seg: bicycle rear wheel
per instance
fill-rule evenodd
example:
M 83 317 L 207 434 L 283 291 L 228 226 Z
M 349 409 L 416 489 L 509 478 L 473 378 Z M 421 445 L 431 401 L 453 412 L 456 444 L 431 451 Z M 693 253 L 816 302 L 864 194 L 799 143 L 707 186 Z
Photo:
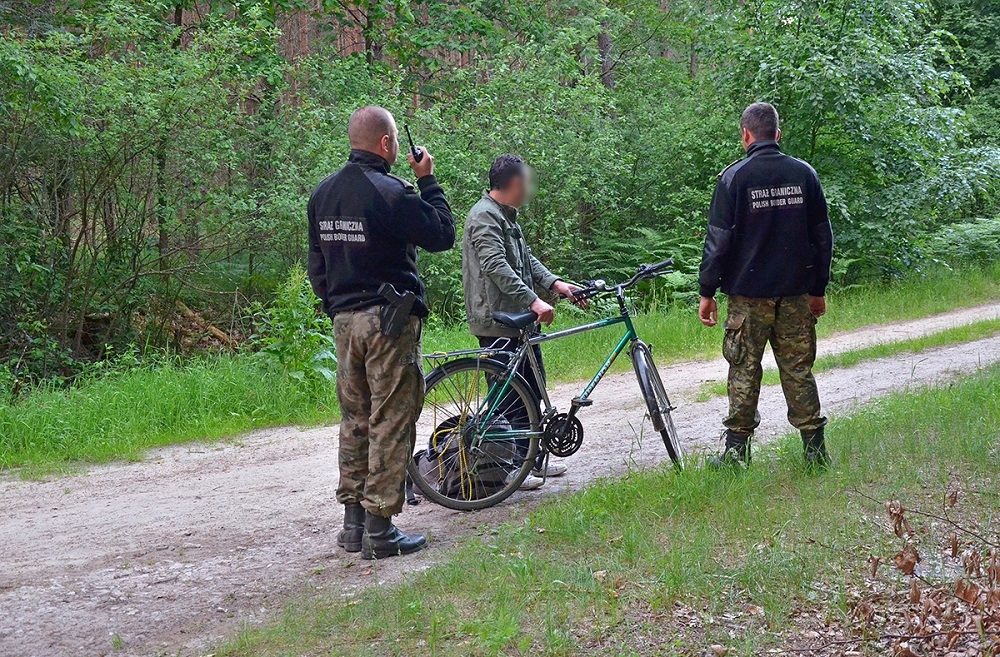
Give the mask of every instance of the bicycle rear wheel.
M 653 428 L 660 434 L 673 465 L 678 471 L 684 468 L 684 456 L 678 432 L 671 415 L 672 407 L 648 346 L 640 340 L 636 340 L 632 345 L 630 352 L 640 388 L 647 404 L 648 412 Z
M 507 368 L 499 362 L 483 358 L 466 358 L 445 363 L 428 374 L 425 381 L 427 393 L 423 411 L 417 425 L 417 442 L 415 454 L 408 465 L 408 475 L 425 497 L 445 507 L 458 510 L 473 510 L 486 508 L 501 502 L 517 490 L 530 473 L 539 448 L 540 404 L 522 377 L 507 378 Z

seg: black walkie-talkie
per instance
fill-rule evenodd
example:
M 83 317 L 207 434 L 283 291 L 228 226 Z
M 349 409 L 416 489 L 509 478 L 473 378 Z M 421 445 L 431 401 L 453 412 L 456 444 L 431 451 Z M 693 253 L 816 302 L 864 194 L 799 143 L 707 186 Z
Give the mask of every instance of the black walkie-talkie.
M 403 126 L 406 133 L 410 148 L 410 151 L 414 158 L 415 162 L 420 162 L 424 156 L 424 152 L 422 148 L 416 147 L 413 140 L 411 135 L 407 124 Z

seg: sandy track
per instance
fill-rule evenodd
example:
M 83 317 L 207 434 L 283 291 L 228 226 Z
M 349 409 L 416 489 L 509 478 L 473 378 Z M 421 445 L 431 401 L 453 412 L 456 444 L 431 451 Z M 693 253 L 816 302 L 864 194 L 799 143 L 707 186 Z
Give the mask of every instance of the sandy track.
M 517 517 L 545 494 L 577 489 L 595 478 L 660 463 L 666 456 L 662 444 L 641 427 L 642 405 L 631 373 L 608 377 L 595 392 L 595 405 L 581 413 L 588 436 L 582 451 L 569 460 L 570 474 L 548 484 L 542 493 L 524 493 L 498 508 L 468 515 L 425 504 L 405 510 L 400 526 L 426 529 L 434 546 L 417 557 L 387 561 L 375 568 L 336 549 L 335 535 L 342 513 L 334 501 L 336 456 L 335 427 L 259 431 L 228 443 L 157 449 L 144 462 L 95 467 L 83 475 L 36 482 L 0 479 L 0 655 L 7 657 L 50 657 L 102 655 L 196 655 L 244 624 L 266 619 L 295 594 L 315 587 L 349 596 L 360 588 L 422 569 L 443 556 L 447 547 L 482 526 Z M 1000 361 L 1000 336 L 895 359 L 877 360 L 819 375 L 825 409 L 834 414 L 888 392 L 946 380 Z M 701 382 L 725 377 L 725 362 L 716 360 L 676 364 L 662 369 L 665 386 L 681 402 L 675 420 L 690 450 L 715 446 L 726 400 L 692 401 Z M 873 327 L 833 336 L 821 342 L 820 353 L 835 353 L 880 342 L 901 340 L 1000 315 L 1000 303 L 884 327 Z M 757 436 L 766 438 L 787 431 L 780 389 L 766 387 L 761 398 L 762 425 Z M 560 386 L 554 397 L 563 408 L 577 391 L 577 386 Z M 113 635 L 119 636 L 125 647 L 113 651 Z

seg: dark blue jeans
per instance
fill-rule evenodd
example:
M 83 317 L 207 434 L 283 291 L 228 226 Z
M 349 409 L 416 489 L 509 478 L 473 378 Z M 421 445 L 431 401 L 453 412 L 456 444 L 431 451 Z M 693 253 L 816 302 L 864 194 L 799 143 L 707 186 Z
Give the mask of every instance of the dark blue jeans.
M 525 380 L 538 401 L 540 411 L 541 392 L 545 384 L 545 372 L 540 345 L 533 345 L 532 349 L 539 366 L 542 381 L 538 380 L 530 363 L 526 357 L 518 366 L 517 371 Z M 514 429 L 530 429 L 528 413 L 517 396 L 508 392 L 508 397 L 500 405 L 504 416 Z M 478 336 L 480 346 L 484 348 L 492 348 L 504 351 L 513 352 L 522 344 L 518 338 L 504 337 L 488 337 Z M 523 454 L 527 453 L 529 441 L 525 439 L 519 439 L 517 443 Z M 506 354 L 496 354 L 492 358 L 505 364 L 510 360 Z M 541 453 L 538 459 L 542 459 Z

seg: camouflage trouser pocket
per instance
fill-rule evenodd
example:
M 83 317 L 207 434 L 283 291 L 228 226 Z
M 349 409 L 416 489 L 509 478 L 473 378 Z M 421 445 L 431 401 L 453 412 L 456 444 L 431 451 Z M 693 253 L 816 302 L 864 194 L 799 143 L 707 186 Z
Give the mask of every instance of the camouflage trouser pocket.
M 400 364 L 405 366 L 415 364 L 420 365 L 421 359 L 422 320 L 414 316 L 411 316 L 408 324 L 397 338 L 400 352 Z
M 723 356 L 730 365 L 740 365 L 745 360 L 747 352 L 745 334 L 745 323 L 746 319 L 745 315 L 729 313 L 725 323 L 725 334 L 723 344 Z

